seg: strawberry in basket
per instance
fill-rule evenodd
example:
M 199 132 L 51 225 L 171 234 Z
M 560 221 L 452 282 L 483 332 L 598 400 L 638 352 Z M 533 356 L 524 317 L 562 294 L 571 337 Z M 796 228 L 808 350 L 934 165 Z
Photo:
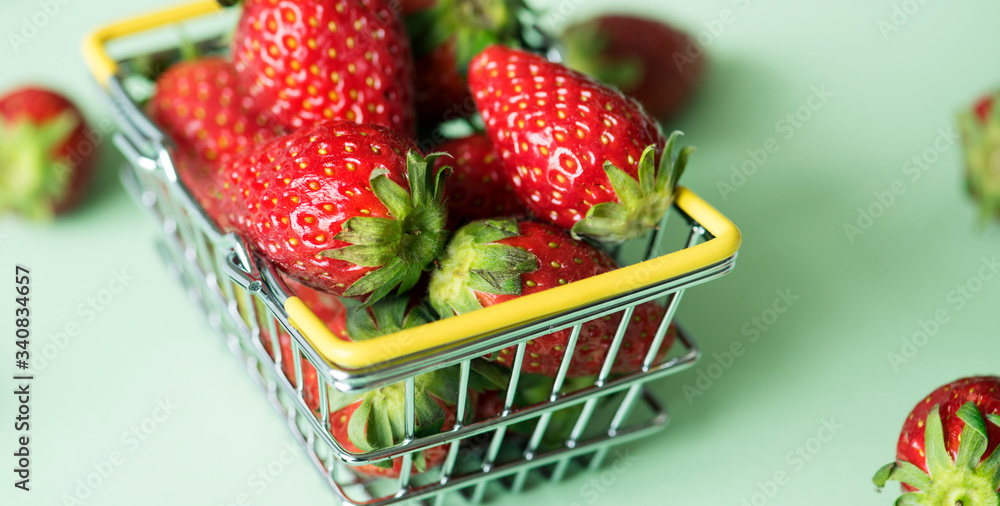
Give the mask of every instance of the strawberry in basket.
M 607 254 L 588 244 L 575 240 L 562 230 L 547 224 L 510 218 L 474 221 L 456 232 L 431 279 L 429 291 L 432 306 L 442 317 L 461 314 L 614 270 L 617 266 Z M 595 375 L 600 372 L 621 319 L 620 312 L 583 323 L 568 373 L 570 377 Z M 664 312 L 654 301 L 637 306 L 613 364 L 612 373 L 628 373 L 640 369 Z M 555 376 L 572 333 L 570 328 L 527 341 L 522 367 L 523 372 Z M 509 367 L 513 365 L 516 346 L 500 351 L 494 362 Z M 670 331 L 658 351 L 657 361 L 666 355 L 675 336 Z
M 422 125 L 433 126 L 444 121 L 471 116 L 477 112 L 469 92 L 467 73 L 470 59 L 490 44 L 519 45 L 521 28 L 518 17 L 528 10 L 521 0 L 421 0 L 402 2 L 402 7 L 410 34 L 416 61 L 415 88 L 418 117 Z
M 620 242 L 639 236 L 656 225 L 672 203 L 676 183 L 685 167 L 692 148 L 685 147 L 674 160 L 671 150 L 680 132 L 665 140 L 658 125 L 635 100 L 593 79 L 532 53 L 500 46 L 490 46 L 472 60 L 469 72 L 470 88 L 485 122 L 486 130 L 502 160 L 507 175 L 524 204 L 540 218 L 580 236 L 608 242 Z
M 422 273 L 439 254 L 446 240 L 443 181 L 448 169 L 433 170 L 434 155 L 424 158 L 412 143 L 393 131 L 379 126 L 336 121 L 307 128 L 264 144 L 247 155 L 235 158 L 229 166 L 225 201 L 233 223 L 241 224 L 249 240 L 288 276 L 308 286 L 340 296 L 355 297 L 372 303 L 397 288 L 402 293 L 415 286 Z
M 33 219 L 46 219 L 69 210 L 79 202 L 91 175 L 98 150 L 81 113 L 73 103 L 56 92 L 38 87 L 24 87 L 0 96 L 0 191 L 0 212 L 12 211 Z
M 315 290 L 289 279 L 284 279 L 290 290 L 305 303 L 316 316 L 327 325 L 330 331 L 337 337 L 345 341 L 349 340 L 347 332 L 346 319 L 347 310 L 339 298 L 333 295 Z M 319 393 L 316 369 L 304 357 L 300 360 L 303 380 L 303 398 L 310 409 L 316 413 L 319 409 Z M 292 337 L 275 321 L 282 361 L 281 366 L 282 371 L 293 387 L 297 386 L 294 361 L 300 358 L 294 357 L 291 345 Z M 259 324 L 261 332 L 260 338 L 263 346 L 269 355 L 274 359 L 273 346 L 267 325 L 262 320 Z M 257 313 L 263 315 L 269 314 L 262 306 Z
M 639 101 L 651 116 L 662 119 L 671 118 L 685 107 L 701 82 L 705 66 L 704 51 L 688 34 L 657 21 L 629 15 L 602 15 L 567 28 L 560 38 L 566 50 L 566 62 L 569 67 L 597 78 Z
M 880 489 L 889 480 L 901 482 L 904 493 L 895 504 L 926 505 L 1000 505 L 1000 451 L 996 450 L 1000 442 L 1000 378 L 992 376 L 964 378 L 940 387 L 918 403 L 906 419 L 897 444 L 896 461 L 881 468 L 872 479 Z
M 446 163 L 452 167 L 453 172 L 446 182 L 447 203 L 450 225 L 460 225 L 472 220 L 521 214 L 526 212 L 503 173 L 502 165 L 489 139 L 484 134 L 474 134 L 467 137 L 445 141 L 437 146 L 436 151 L 449 154 L 450 158 L 440 157 L 436 164 L 441 165 Z
M 966 184 L 969 194 L 979 202 L 981 219 L 985 220 L 991 217 L 1000 217 L 1000 165 L 997 154 L 1000 149 L 1000 112 L 994 106 L 996 96 L 992 94 L 980 99 L 970 111 L 964 113 L 959 117 L 966 164 Z
M 415 135 L 412 74 L 413 66 L 409 43 L 402 20 L 384 0 L 345 0 L 326 2 L 311 0 L 246 0 L 234 36 L 233 56 L 239 75 L 257 104 L 269 112 L 284 126 L 295 129 L 333 119 L 375 124 L 391 128 L 408 137 Z
M 403 441 L 405 437 L 404 423 L 405 385 L 401 382 L 356 396 L 348 396 L 331 389 L 330 430 L 335 439 L 349 452 L 373 451 L 390 447 Z M 415 376 L 415 437 L 432 435 L 452 428 L 455 423 L 460 381 L 458 368 L 454 366 Z M 356 306 L 349 309 L 347 315 L 347 333 L 354 341 L 370 339 L 427 323 L 434 319 L 425 307 L 408 297 L 390 296 L 369 307 Z M 448 444 L 413 453 L 412 472 L 419 473 L 441 464 L 447 455 Z M 355 471 L 369 476 L 398 477 L 402 467 L 402 458 L 398 457 L 389 462 L 353 467 Z M 470 407 L 465 411 L 471 417 L 471 398 L 467 398 Z
M 239 84 L 235 69 L 231 63 L 219 57 L 207 57 L 202 59 L 181 62 L 172 66 L 158 78 L 156 90 L 148 105 L 148 114 L 176 144 L 174 160 L 177 174 L 212 219 L 223 229 L 230 228 L 227 217 L 220 211 L 222 177 L 219 170 L 232 157 L 242 154 L 280 134 L 279 128 L 258 109 Z

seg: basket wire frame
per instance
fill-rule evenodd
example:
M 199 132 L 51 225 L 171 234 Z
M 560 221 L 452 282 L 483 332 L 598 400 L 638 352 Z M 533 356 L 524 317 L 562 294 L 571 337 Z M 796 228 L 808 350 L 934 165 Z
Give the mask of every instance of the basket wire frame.
M 177 177 L 171 158 L 171 142 L 144 116 L 115 75 L 106 87 L 121 127 L 113 141 L 128 161 L 120 173 L 125 188 L 161 227 L 157 247 L 170 272 L 179 278 L 189 298 L 203 309 L 212 328 L 224 337 L 228 346 L 244 363 L 249 374 L 261 387 L 311 461 L 341 502 L 360 505 L 380 505 L 413 500 L 441 505 L 458 490 L 473 505 L 486 499 L 490 485 L 498 483 L 515 493 L 526 486 L 533 470 L 549 481 L 561 481 L 571 470 L 576 460 L 593 469 L 602 465 L 611 447 L 662 430 L 670 418 L 665 408 L 643 384 L 689 367 L 701 356 L 697 343 L 678 325 L 677 342 L 670 358 L 659 365 L 654 362 L 685 289 L 727 274 L 734 266 L 736 255 L 698 270 L 623 295 L 478 338 L 467 343 L 363 370 L 346 370 L 326 362 L 290 322 L 283 305 L 291 294 L 272 264 L 256 254 L 240 236 L 219 231 Z M 350 453 L 329 433 L 329 389 L 357 393 L 400 382 L 405 386 L 405 440 L 390 448 L 362 453 Z M 428 437 L 415 437 L 415 375 L 444 367 L 459 367 L 460 387 L 454 428 Z M 514 407 L 514 398 L 528 340 L 562 329 L 571 329 L 570 338 L 546 401 L 530 406 Z M 513 367 L 501 414 L 488 419 L 464 424 L 472 360 L 516 345 Z M 570 362 L 584 323 L 617 313 L 623 314 L 599 374 L 588 388 L 563 393 Z M 666 311 L 640 370 L 626 375 L 611 375 L 611 368 L 637 304 L 665 298 Z M 403 459 L 399 479 L 364 479 L 349 468 L 395 458 Z M 443 464 L 416 477 L 410 472 L 414 452 L 444 445 L 448 451 Z M 303 359 L 317 370 L 320 416 L 315 416 L 304 400 Z M 570 433 L 556 445 L 544 444 L 552 417 L 578 410 Z M 689 231 L 685 247 L 692 247 L 712 237 L 696 220 L 675 205 L 674 209 Z M 667 231 L 667 215 L 647 240 L 645 259 L 658 257 Z M 528 436 L 515 445 L 505 445 L 512 425 L 528 421 L 535 425 Z M 596 412 L 613 414 L 600 431 L 588 430 Z M 281 356 L 279 330 L 291 335 L 291 356 Z M 291 359 L 294 372 L 290 381 L 283 372 L 282 365 Z M 514 458 L 501 453 L 506 446 L 518 448 Z M 267 337 L 272 354 L 263 346 Z

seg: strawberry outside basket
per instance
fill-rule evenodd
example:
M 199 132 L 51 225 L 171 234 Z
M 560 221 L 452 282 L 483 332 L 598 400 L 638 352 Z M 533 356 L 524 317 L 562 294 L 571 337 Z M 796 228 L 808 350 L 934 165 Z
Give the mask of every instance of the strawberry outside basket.
M 560 481 L 569 473 L 601 466 L 611 446 L 647 436 L 667 426 L 667 411 L 643 384 L 689 367 L 700 357 L 698 345 L 682 328 L 666 362 L 653 362 L 685 289 L 727 274 L 733 268 L 741 239 L 738 228 L 692 192 L 680 187 L 672 211 L 649 236 L 612 251 L 624 268 L 463 315 L 362 342 L 342 342 L 286 287 L 272 264 L 252 250 L 241 236 L 219 231 L 176 176 L 169 149 L 171 141 L 143 115 L 141 103 L 153 91 L 148 69 L 178 56 L 184 45 L 193 43 L 204 52 L 225 50 L 224 34 L 235 14 L 219 8 L 215 1 L 202 1 L 115 23 L 92 32 L 83 43 L 84 56 L 96 80 L 110 98 L 120 131 L 113 140 L 128 161 L 120 172 L 124 186 L 160 227 L 158 248 L 170 271 L 180 279 L 189 297 L 204 310 L 211 325 L 246 366 L 340 502 L 357 505 L 380 505 L 406 501 L 442 503 L 480 502 L 505 489 L 514 492 L 542 480 Z M 414 437 L 415 375 L 456 364 L 461 370 L 457 420 L 463 420 L 472 360 L 516 345 L 514 372 L 520 368 L 528 340 L 565 328 L 573 329 L 560 368 L 545 402 L 514 409 L 514 395 L 521 375 L 512 374 L 501 412 L 490 419 L 464 424 L 432 436 Z M 328 431 L 330 395 L 320 395 L 320 416 L 312 413 L 303 398 L 303 359 L 318 370 L 318 391 L 356 393 L 397 383 L 405 386 L 405 440 L 392 448 L 360 453 L 347 452 Z M 566 373 L 583 322 L 617 313 L 624 315 L 600 374 L 593 381 L 565 393 Z M 668 308 L 641 371 L 625 375 L 611 375 L 611 367 L 636 305 L 661 298 Z M 399 457 L 403 459 L 399 478 L 367 478 L 351 471 L 351 467 Z M 415 452 L 444 444 L 448 454 L 442 466 L 414 475 L 410 466 Z M 282 356 L 276 338 L 278 325 L 292 336 L 292 356 Z M 281 363 L 293 361 L 297 388 L 282 374 Z M 553 442 L 550 430 L 556 419 L 567 429 Z M 275 359 L 266 350 L 261 336 L 271 336 Z

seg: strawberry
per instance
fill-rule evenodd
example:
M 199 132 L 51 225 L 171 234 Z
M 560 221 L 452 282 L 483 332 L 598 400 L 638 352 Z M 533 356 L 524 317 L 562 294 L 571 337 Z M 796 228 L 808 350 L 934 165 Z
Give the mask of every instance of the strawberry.
M 333 295 L 317 291 L 289 279 L 284 279 L 286 283 L 293 293 L 303 301 L 321 321 L 325 322 L 333 334 L 344 341 L 348 341 L 346 322 L 347 310 L 339 298 Z M 303 397 L 308 407 L 315 413 L 319 408 L 319 396 L 317 372 L 311 363 L 302 357 L 301 364 L 303 383 Z M 282 371 L 293 386 L 297 386 L 294 369 L 294 355 L 291 346 L 292 337 L 280 325 L 276 324 L 279 344 L 282 361 L 281 365 Z M 263 322 L 259 322 L 261 333 L 260 337 L 262 345 L 270 356 L 274 358 L 272 342 L 267 325 Z M 259 314 L 267 314 L 263 308 Z
M 65 97 L 53 91 L 38 87 L 23 87 L 0 96 L 0 190 L 0 211 L 13 211 L 32 219 L 46 219 L 69 210 L 79 202 L 92 173 L 97 152 L 97 147 L 84 118 L 76 106 Z
M 603 15 L 568 27 L 560 38 L 565 48 L 567 66 L 588 74 L 638 100 L 653 117 L 667 119 L 678 113 L 690 100 L 702 79 L 705 67 L 703 52 L 699 51 L 691 57 L 688 49 L 698 47 L 697 43 L 685 33 L 660 22 L 640 17 L 624 15 Z
M 149 115 L 173 141 L 176 147 L 174 153 L 175 171 L 209 215 L 223 228 L 228 228 L 228 221 L 219 209 L 221 178 L 219 170 L 231 157 L 239 155 L 275 137 L 280 133 L 275 125 L 253 105 L 252 101 L 239 84 L 235 69 L 231 63 L 219 57 L 209 57 L 175 64 L 158 78 L 155 92 L 148 105 Z
M 545 224 L 508 218 L 474 221 L 457 231 L 440 262 L 440 266 L 432 275 L 429 289 L 431 305 L 442 316 L 461 314 L 607 272 L 617 268 L 612 259 L 599 249 L 574 239 L 558 228 Z M 583 323 L 568 373 L 570 377 L 595 375 L 600 371 L 621 318 L 620 312 Z M 635 323 L 630 324 L 612 368 L 615 373 L 633 372 L 639 368 L 655 334 L 654 317 L 664 315 L 652 301 L 639 306 L 634 313 Z M 572 330 L 565 329 L 528 341 L 521 372 L 554 376 L 557 372 Z M 494 361 L 508 367 L 512 366 L 516 347 L 502 349 Z M 672 336 L 663 347 L 663 355 L 672 341 Z
M 314 0 L 246 0 L 235 32 L 233 52 L 237 71 L 257 104 L 269 111 L 281 124 L 293 130 L 333 119 L 375 124 L 391 128 L 408 137 L 415 135 L 412 80 L 413 64 L 408 40 L 402 20 L 383 0 L 340 0 L 325 2 Z
M 551 377 L 529 374 L 521 374 L 513 402 L 512 408 L 515 410 L 539 404 L 548 403 L 554 381 Z M 543 446 L 553 446 L 564 443 L 569 436 L 583 408 L 583 404 L 576 404 L 553 412 L 548 421 L 542 442 Z M 507 391 L 500 389 L 481 392 L 476 399 L 475 420 L 488 420 L 503 413 Z M 564 395 L 591 387 L 594 383 L 594 377 L 582 377 L 580 378 L 567 378 L 559 392 Z M 538 419 L 528 419 L 528 420 L 510 425 L 507 429 L 512 433 L 530 437 L 536 430 Z
M 410 142 L 384 127 L 337 121 L 325 123 L 278 138 L 243 157 L 235 158 L 226 172 L 232 220 L 245 230 L 250 241 L 290 277 L 310 287 L 341 296 L 365 298 L 372 303 L 396 288 L 402 293 L 415 285 L 424 269 L 436 258 L 444 246 L 446 213 L 443 195 L 443 180 L 448 170 L 431 170 L 435 155 L 424 158 Z
M 402 6 L 412 40 L 417 68 L 422 70 L 415 75 L 416 102 L 418 117 L 424 126 L 433 126 L 444 121 L 470 116 L 476 112 L 469 92 L 467 74 L 470 59 L 490 44 L 519 45 L 521 30 L 518 16 L 528 10 L 521 0 L 421 0 L 403 2 Z
M 980 204 L 980 218 L 984 221 L 991 216 L 1000 217 L 1000 119 L 994 106 L 995 95 L 989 95 L 978 100 L 971 110 L 963 113 L 959 117 L 965 158 L 967 191 Z
M 388 448 L 405 440 L 404 421 L 405 383 L 397 383 L 368 392 L 360 396 L 350 396 L 331 390 L 332 401 L 330 419 L 330 433 L 347 451 L 356 453 Z M 458 401 L 459 372 L 457 367 L 449 367 L 415 376 L 415 437 L 422 437 L 436 434 L 454 427 L 456 419 L 456 405 Z M 347 311 L 347 328 L 352 340 L 370 339 L 427 323 L 434 319 L 426 308 L 408 297 L 390 296 L 369 307 L 356 306 Z M 447 445 L 442 445 L 414 454 L 412 472 L 418 473 L 442 464 L 447 454 Z M 387 462 L 353 467 L 357 472 L 371 476 L 398 477 L 402 467 L 402 457 Z M 466 398 L 471 405 L 472 398 Z
M 930 505 L 1000 505 L 1000 452 L 996 449 L 1000 441 L 1000 377 L 983 376 L 963 378 L 939 388 L 918 403 L 906 419 L 897 444 L 896 461 L 881 468 L 872 479 L 880 489 L 888 480 L 901 481 L 904 493 L 895 504 Z
M 507 174 L 525 205 L 541 219 L 571 231 L 576 236 L 588 236 L 601 241 L 620 242 L 639 236 L 657 224 L 672 202 L 675 185 L 686 165 L 692 148 L 683 148 L 675 161 L 671 151 L 680 132 L 665 140 L 655 120 L 649 117 L 636 101 L 584 75 L 548 61 L 538 55 L 499 46 L 491 46 L 475 57 L 470 66 L 470 88 L 485 122 L 487 133 L 501 157 Z
M 445 184 L 448 197 L 448 214 L 452 225 L 458 225 L 472 220 L 519 214 L 524 214 L 525 210 L 503 174 L 502 167 L 489 139 L 484 134 L 474 134 L 467 137 L 449 140 L 437 146 L 436 151 L 451 155 L 450 160 L 443 157 L 438 159 L 437 164 L 441 165 L 447 161 L 454 171 Z

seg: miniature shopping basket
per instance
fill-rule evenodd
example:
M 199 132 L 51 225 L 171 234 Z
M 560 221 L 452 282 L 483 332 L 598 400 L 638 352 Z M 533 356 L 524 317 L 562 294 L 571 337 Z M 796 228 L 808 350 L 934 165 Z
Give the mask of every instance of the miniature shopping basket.
M 667 411 L 643 385 L 693 365 L 701 352 L 692 338 L 679 327 L 677 342 L 664 361 L 654 361 L 685 289 L 727 274 L 733 267 L 741 239 L 736 227 L 692 192 L 680 187 L 672 211 L 649 236 L 612 252 L 624 268 L 470 313 L 363 342 L 340 341 L 286 286 L 272 264 L 235 234 L 220 232 L 176 176 L 170 153 L 171 141 L 143 115 L 141 104 L 153 88 L 149 67 L 176 57 L 184 45 L 196 44 L 202 51 L 225 50 L 224 34 L 235 16 L 210 1 L 178 7 L 103 27 L 84 41 L 84 55 L 95 77 L 110 98 L 120 130 L 113 140 L 128 161 L 120 172 L 125 187 L 160 227 L 158 247 L 168 266 L 257 381 L 339 500 L 349 504 L 380 505 L 404 501 L 477 503 L 505 489 L 515 491 L 542 480 L 557 481 L 579 469 L 600 467 L 611 446 L 651 434 L 667 425 Z M 394 447 L 367 452 L 349 452 L 329 433 L 330 396 L 320 395 L 320 415 L 313 414 L 303 398 L 303 359 L 318 370 L 318 392 L 356 393 L 397 383 L 405 387 L 405 439 Z M 435 369 L 458 366 L 461 382 L 455 427 L 431 436 L 415 437 L 415 376 Z M 515 407 L 514 400 L 527 341 L 566 328 L 572 329 L 560 368 L 543 403 Z M 516 349 L 513 371 L 501 411 L 485 420 L 463 423 L 472 361 L 512 346 Z M 568 390 L 567 370 L 583 323 L 617 313 L 623 314 L 599 376 Z M 627 375 L 611 374 L 612 364 L 637 304 L 662 299 L 667 309 L 641 370 Z M 395 458 L 402 459 L 399 478 L 369 478 L 350 468 Z M 415 453 L 434 446 L 448 451 L 442 465 L 417 474 L 411 468 Z M 276 330 L 279 326 L 292 336 L 292 356 L 281 356 Z M 281 372 L 290 360 L 294 366 L 294 383 Z

